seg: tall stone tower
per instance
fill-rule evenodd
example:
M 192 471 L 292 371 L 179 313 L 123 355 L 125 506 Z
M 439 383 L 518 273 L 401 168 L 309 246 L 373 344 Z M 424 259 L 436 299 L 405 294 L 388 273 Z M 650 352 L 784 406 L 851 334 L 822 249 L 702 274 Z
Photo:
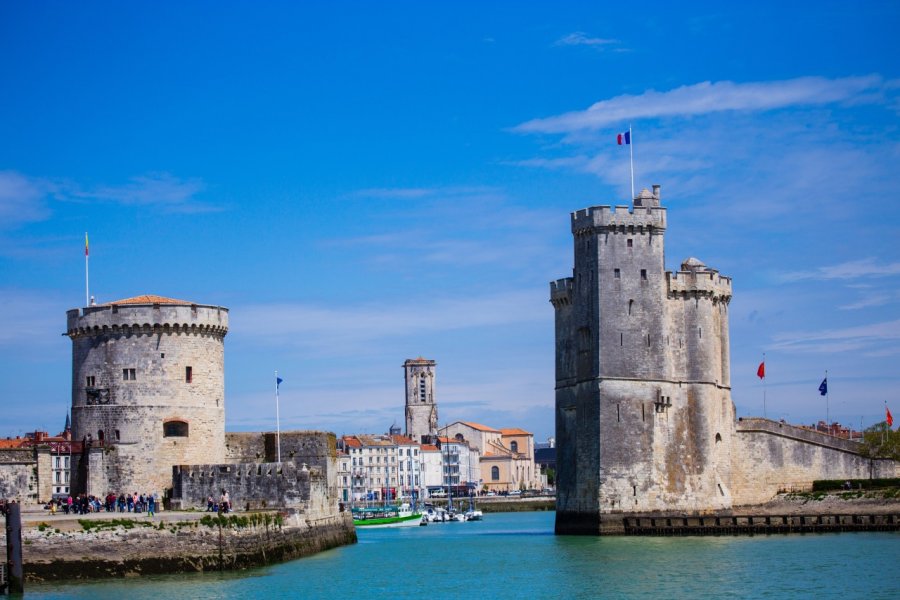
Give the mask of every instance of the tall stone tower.
M 224 420 L 224 338 L 228 329 L 228 309 L 149 295 L 67 311 L 67 335 L 72 341 L 72 438 L 91 442 L 73 471 L 73 489 L 93 494 L 145 492 L 161 493 L 172 486 L 172 465 L 222 463 L 225 457 Z
M 407 359 L 403 365 L 405 375 L 406 403 L 406 435 L 419 443 L 424 435 L 437 436 L 438 421 L 437 406 L 435 398 L 435 361 L 420 357 L 416 359 Z
M 551 301 L 555 309 L 556 349 L 557 533 L 619 533 L 625 513 L 694 512 L 730 507 L 730 452 L 734 410 L 730 395 L 728 321 L 731 281 L 694 259 L 686 260 L 677 274 L 664 271 L 664 236 L 667 224 L 667 210 L 660 205 L 660 187 L 654 186 L 653 192 L 644 189 L 631 206 L 597 206 L 571 213 L 571 228 L 574 238 L 574 276 L 550 283 Z

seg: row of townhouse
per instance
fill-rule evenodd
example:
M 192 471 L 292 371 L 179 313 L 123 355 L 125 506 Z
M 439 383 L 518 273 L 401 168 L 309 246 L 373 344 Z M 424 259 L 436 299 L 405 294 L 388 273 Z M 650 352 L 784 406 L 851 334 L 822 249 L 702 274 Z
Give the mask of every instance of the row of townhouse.
M 495 429 L 475 423 L 460 421 L 441 429 L 438 435 L 421 443 L 396 433 L 384 434 L 346 435 L 341 438 L 338 449 L 340 495 L 344 502 L 386 501 L 416 498 L 444 497 L 449 493 L 456 497 L 490 491 L 501 493 L 526 489 L 540 489 L 542 485 L 540 470 L 535 468 L 533 434 L 520 429 Z
M 466 443 L 453 440 L 435 441 L 441 445 L 419 443 L 406 436 L 394 434 L 362 434 L 342 436 L 338 448 L 338 482 L 341 488 L 341 498 L 346 502 L 374 501 L 445 496 L 448 490 L 455 495 L 474 493 L 478 485 L 478 455 Z

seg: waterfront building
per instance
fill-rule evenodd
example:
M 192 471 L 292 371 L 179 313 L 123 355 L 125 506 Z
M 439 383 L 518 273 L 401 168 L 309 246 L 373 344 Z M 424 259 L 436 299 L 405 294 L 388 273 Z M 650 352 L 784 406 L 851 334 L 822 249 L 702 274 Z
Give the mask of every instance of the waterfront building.
M 478 492 L 480 488 L 480 456 L 477 448 L 471 445 L 464 439 L 460 437 L 439 437 L 438 441 L 442 462 L 442 468 L 441 487 L 445 490 L 449 489 L 453 496 L 470 495 Z
M 513 490 L 540 489 L 542 485 L 539 470 L 535 469 L 533 433 L 517 428 L 497 429 L 473 422 L 457 421 L 441 429 L 441 434 L 455 439 L 468 440 L 478 452 L 480 471 L 479 483 L 485 491 L 508 492 Z
M 443 460 L 441 449 L 432 444 L 422 444 L 420 448 L 422 476 L 422 484 L 428 495 L 443 488 Z
M 337 462 L 338 468 L 337 473 L 340 490 L 339 497 L 343 502 L 350 502 L 352 489 L 351 484 L 351 479 L 352 473 L 351 468 L 351 456 L 344 450 L 338 448 L 337 455 Z

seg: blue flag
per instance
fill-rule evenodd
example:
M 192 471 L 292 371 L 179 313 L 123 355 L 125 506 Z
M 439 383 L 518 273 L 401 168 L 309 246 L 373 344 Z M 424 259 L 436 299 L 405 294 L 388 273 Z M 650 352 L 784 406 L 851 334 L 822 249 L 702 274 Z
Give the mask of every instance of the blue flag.
M 825 396 L 828 393 L 827 378 L 828 377 L 824 378 L 818 389 L 821 395 Z
M 279 377 L 277 377 L 276 380 L 276 388 L 278 388 L 283 381 L 283 379 Z

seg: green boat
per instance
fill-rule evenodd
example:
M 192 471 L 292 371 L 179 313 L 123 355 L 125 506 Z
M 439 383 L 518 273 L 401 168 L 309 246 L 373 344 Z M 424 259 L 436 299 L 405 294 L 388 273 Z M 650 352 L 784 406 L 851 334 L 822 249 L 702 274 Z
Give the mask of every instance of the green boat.
M 422 519 L 421 513 L 417 510 L 412 509 L 408 503 L 404 503 L 398 506 L 354 507 L 351 510 L 354 525 L 358 527 L 374 528 L 379 527 L 394 527 L 415 526 L 419 525 Z

